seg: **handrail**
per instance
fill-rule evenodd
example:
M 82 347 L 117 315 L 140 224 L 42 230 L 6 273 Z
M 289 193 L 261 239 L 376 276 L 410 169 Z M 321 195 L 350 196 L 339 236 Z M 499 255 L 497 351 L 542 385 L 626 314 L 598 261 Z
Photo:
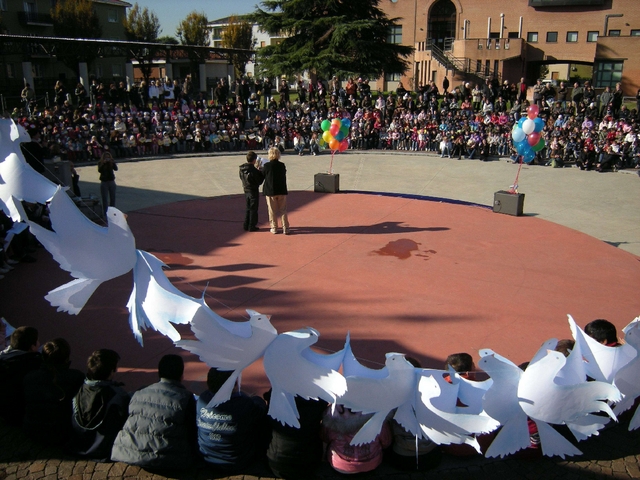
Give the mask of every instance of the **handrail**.
M 449 43 L 444 45 L 448 47 L 449 51 L 443 51 L 430 39 L 429 39 L 426 46 L 431 52 L 432 57 L 447 69 L 467 74 L 475 77 L 483 81 L 490 78 L 495 78 L 500 80 L 500 76 L 498 72 L 484 66 L 478 71 L 474 71 L 471 66 L 472 62 L 471 59 L 464 57 L 463 58 L 455 57 L 449 52 L 453 46 L 453 41 L 451 38 Z

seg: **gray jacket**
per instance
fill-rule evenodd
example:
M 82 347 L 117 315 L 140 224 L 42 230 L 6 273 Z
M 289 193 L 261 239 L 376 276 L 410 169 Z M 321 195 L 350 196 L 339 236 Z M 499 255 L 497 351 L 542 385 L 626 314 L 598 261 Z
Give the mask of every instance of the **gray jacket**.
M 197 442 L 197 433 L 195 419 L 195 397 L 178 382 L 162 378 L 160 382 L 151 385 L 135 393 L 132 398 L 129 407 L 129 416 L 123 428 L 118 434 L 112 450 L 111 459 L 133 465 L 160 468 L 187 468 L 191 465 Z

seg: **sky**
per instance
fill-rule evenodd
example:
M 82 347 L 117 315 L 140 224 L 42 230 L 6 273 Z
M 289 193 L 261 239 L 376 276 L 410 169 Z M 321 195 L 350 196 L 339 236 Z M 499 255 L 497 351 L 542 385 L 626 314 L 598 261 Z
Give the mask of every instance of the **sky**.
M 258 0 L 125 0 L 134 5 L 136 2 L 142 8 L 146 7 L 157 15 L 162 29 L 160 36 L 176 36 L 175 32 L 179 23 L 192 11 L 204 12 L 210 21 L 230 16 L 234 14 L 246 14 L 254 11 L 256 5 L 261 2 Z

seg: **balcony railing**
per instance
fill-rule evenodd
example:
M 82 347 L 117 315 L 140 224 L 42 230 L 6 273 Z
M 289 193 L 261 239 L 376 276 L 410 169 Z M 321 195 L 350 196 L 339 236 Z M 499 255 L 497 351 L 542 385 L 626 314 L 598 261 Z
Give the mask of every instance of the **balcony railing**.
M 42 14 L 30 12 L 18 12 L 18 18 L 20 23 L 24 25 L 28 25 L 47 26 L 53 26 L 53 20 L 50 14 Z

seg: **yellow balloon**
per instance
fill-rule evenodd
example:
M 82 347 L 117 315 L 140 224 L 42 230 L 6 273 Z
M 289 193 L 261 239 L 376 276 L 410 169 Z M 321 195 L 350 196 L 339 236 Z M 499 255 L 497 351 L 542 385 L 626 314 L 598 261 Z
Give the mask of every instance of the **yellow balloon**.
M 328 131 L 323 132 L 322 138 L 326 143 L 330 143 L 334 138 L 332 134 L 327 130 Z

